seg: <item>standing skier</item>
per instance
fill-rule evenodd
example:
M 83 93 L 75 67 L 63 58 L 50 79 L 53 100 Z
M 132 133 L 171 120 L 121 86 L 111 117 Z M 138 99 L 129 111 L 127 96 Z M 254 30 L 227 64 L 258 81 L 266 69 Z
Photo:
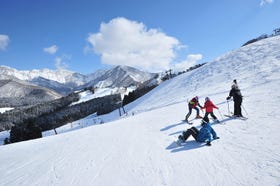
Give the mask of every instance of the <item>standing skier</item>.
M 231 89 L 229 93 L 229 95 L 226 99 L 228 100 L 232 98 L 230 97 L 233 97 L 234 105 L 234 113 L 233 115 L 237 117 L 243 117 L 241 110 L 242 98 L 243 97 L 239 88 L 238 89 L 237 81 L 235 80 L 233 80 L 233 83 Z
M 213 119 L 217 122 L 219 122 L 219 121 L 215 115 L 214 115 L 213 111 L 214 107 L 215 109 L 219 109 L 210 99 L 209 97 L 206 97 L 205 100 L 204 106 L 200 109 L 206 109 L 206 110 L 204 118 L 205 118 L 209 119 L 208 118 L 209 113 Z
M 198 105 L 201 109 L 202 107 L 199 103 L 199 101 L 198 96 L 196 96 L 190 100 L 188 104 L 189 111 L 187 115 L 185 117 L 185 122 L 186 120 L 188 123 L 188 119 L 192 112 L 192 109 L 195 109 L 196 111 L 196 118 L 202 118 L 199 114 L 199 108 L 197 107 Z
M 181 144 L 181 143 L 186 141 L 189 137 L 190 136 L 192 135 L 194 139 L 198 142 L 204 142 L 207 144 L 205 145 L 211 146 L 211 141 L 216 140 L 214 139 L 219 139 L 219 138 L 214 130 L 209 123 L 209 119 L 204 117 L 201 123 L 202 128 L 199 131 L 196 127 L 192 127 L 183 132 L 181 136 L 180 134 L 178 137 L 177 144 Z

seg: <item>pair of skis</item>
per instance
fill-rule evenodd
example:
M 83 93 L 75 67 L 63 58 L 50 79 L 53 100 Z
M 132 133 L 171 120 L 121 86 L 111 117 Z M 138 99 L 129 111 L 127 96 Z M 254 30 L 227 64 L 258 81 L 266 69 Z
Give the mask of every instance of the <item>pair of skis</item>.
M 246 120 L 249 118 L 242 116 L 228 115 L 223 115 L 229 118 L 235 119 Z

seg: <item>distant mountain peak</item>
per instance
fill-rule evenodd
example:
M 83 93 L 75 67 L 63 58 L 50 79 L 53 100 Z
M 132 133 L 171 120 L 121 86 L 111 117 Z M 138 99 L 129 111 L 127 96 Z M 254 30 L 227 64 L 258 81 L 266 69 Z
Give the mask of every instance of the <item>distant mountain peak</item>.
M 73 72 L 63 69 L 52 70 L 48 69 L 44 69 L 38 70 L 36 69 L 28 71 L 26 70 L 22 71 L 6 66 L 0 66 L 0 80 L 11 79 L 17 79 L 33 83 L 34 84 L 54 90 L 59 93 L 64 95 L 72 91 L 83 88 L 91 86 L 102 88 L 107 87 L 123 87 L 136 86 L 146 81 L 154 78 L 155 74 L 141 71 L 133 67 L 126 66 L 122 65 L 118 65 L 106 70 L 103 69 L 87 75 L 82 74 Z

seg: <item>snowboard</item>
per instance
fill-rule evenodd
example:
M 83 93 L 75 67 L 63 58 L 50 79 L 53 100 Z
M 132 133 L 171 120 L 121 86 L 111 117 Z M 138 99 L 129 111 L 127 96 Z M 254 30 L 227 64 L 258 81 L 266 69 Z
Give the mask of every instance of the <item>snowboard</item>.
M 249 118 L 242 116 L 243 117 L 238 117 L 231 115 L 224 115 L 224 116 L 234 119 L 247 120 Z

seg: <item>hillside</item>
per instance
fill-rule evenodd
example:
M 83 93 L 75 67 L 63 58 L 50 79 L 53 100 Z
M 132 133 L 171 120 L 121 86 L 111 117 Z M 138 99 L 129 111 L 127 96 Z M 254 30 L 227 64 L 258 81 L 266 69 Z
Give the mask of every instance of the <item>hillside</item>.
M 13 107 L 32 104 L 39 103 L 56 99 L 61 97 L 61 95 L 53 91 L 46 88 L 34 85 L 27 82 L 15 79 L 8 79 L 6 80 L 0 80 L 0 93 L 1 97 L 0 102 L 0 107 L 3 107 L 8 106 Z
M 227 53 L 202 67 L 164 82 L 147 94 L 126 107 L 129 113 L 128 117 L 118 118 L 118 110 L 101 117 L 105 123 L 58 135 L 4 146 L 0 146 L 0 181 L 0 185 L 21 185 L 25 186 L 36 185 L 119 185 L 124 186 L 163 185 L 167 186 L 202 185 L 237 185 L 260 185 L 280 185 L 280 144 L 278 107 L 280 102 L 280 36 L 262 40 Z M 200 96 L 200 102 L 204 103 L 204 97 L 209 96 L 220 109 L 215 111 L 216 116 L 226 124 L 211 124 L 221 139 L 214 141 L 211 148 L 196 142 L 191 137 L 183 147 L 178 147 L 173 143 L 173 139 L 190 126 L 181 122 L 187 112 L 187 101 L 196 95 Z M 244 96 L 243 109 L 243 114 L 249 117 L 247 121 L 233 120 L 223 117 L 228 111 L 228 105 L 225 99 L 228 95 L 233 78 L 237 80 Z M 194 120 L 194 126 L 200 126 L 200 120 Z M 229 109 L 233 110 L 233 103 L 229 102 Z M 81 120 L 80 125 L 86 120 Z

